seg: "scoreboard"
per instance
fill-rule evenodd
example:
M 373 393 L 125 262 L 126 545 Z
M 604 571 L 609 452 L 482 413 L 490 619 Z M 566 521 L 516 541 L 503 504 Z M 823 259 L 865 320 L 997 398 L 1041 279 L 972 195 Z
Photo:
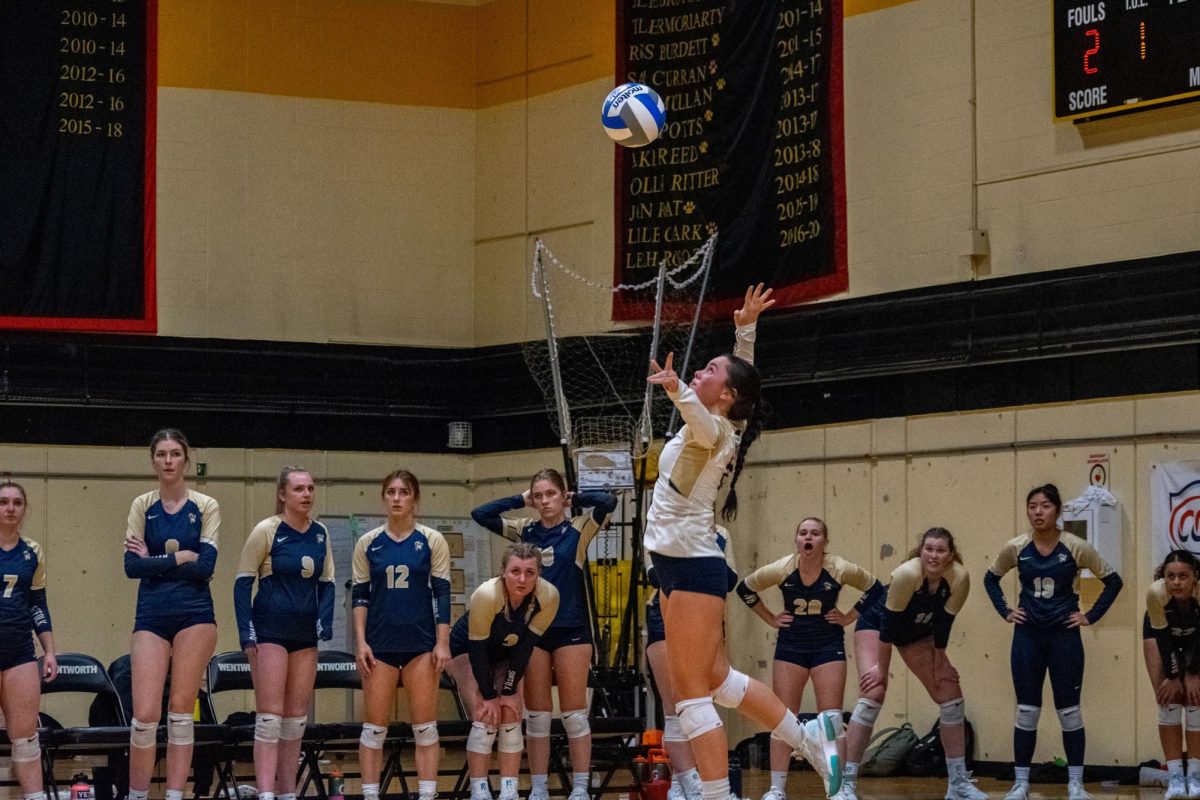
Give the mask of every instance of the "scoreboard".
M 1200 95 L 1200 0 L 1053 0 L 1054 118 L 1062 120 L 1092 117 Z

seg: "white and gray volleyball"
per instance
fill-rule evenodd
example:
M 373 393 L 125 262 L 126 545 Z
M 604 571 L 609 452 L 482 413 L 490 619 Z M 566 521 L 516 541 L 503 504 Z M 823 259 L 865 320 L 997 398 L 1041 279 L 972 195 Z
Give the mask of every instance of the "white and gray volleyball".
M 626 83 L 617 87 L 608 95 L 603 104 L 601 118 L 604 129 L 608 136 L 620 145 L 628 147 L 641 147 L 649 144 L 658 138 L 666 124 L 666 108 L 660 96 L 651 88 L 639 83 Z

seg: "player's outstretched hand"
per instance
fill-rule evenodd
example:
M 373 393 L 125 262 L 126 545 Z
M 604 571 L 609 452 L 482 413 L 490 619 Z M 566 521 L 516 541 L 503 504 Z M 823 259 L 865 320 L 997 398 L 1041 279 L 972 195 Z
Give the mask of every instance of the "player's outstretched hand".
M 734 311 L 734 321 L 736 326 L 743 326 L 755 323 L 762 312 L 774 305 L 776 301 L 769 298 L 773 290 L 769 288 L 765 288 L 763 283 L 747 287 L 742 308 Z
M 673 352 L 668 354 L 664 365 L 660 366 L 654 358 L 650 360 L 651 373 L 648 379 L 648 383 L 662 385 L 666 391 L 673 394 L 678 390 L 679 382 L 678 377 L 673 368 Z

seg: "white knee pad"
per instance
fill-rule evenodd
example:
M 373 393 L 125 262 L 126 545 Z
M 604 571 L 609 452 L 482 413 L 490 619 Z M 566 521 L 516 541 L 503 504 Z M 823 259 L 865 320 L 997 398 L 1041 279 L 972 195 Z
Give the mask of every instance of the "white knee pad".
M 299 717 L 287 717 L 281 719 L 279 735 L 280 740 L 295 741 L 303 738 L 307 720 L 307 716 L 301 716 Z
M 679 718 L 674 715 L 664 715 L 663 742 L 686 742 L 687 738 L 683 733 Z
M 1041 712 L 1041 708 L 1037 706 L 1017 704 L 1015 726 L 1018 729 L 1026 731 L 1037 731 Z
M 1189 706 L 1185 708 L 1185 730 L 1191 732 L 1200 731 L 1200 707 Z
M 1183 707 L 1179 704 L 1169 704 L 1158 706 L 1158 724 L 1161 726 L 1178 726 L 1183 720 Z
M 1063 732 L 1070 732 L 1082 729 L 1084 726 L 1080 705 L 1070 707 L 1056 710 L 1060 723 Z
M 484 723 L 476 721 L 472 723 L 472 727 L 467 739 L 466 749 L 470 752 L 485 754 L 490 754 L 497 735 L 497 729 L 487 727 Z
M 185 746 L 194 744 L 194 719 L 192 713 L 176 712 L 167 712 L 167 740 L 170 745 Z
M 939 720 L 941 726 L 953 726 L 962 725 L 965 721 L 965 701 L 961 697 L 939 705 Z
M 857 701 L 851 715 L 851 722 L 855 723 L 868 728 L 873 728 L 880 712 L 881 704 L 867 698 L 861 697 Z
M 725 680 L 712 694 L 714 702 L 726 708 L 736 709 L 741 703 L 749 687 L 749 676 L 731 668 Z
M 690 740 L 723 726 L 711 697 L 703 697 L 679 701 L 676 705 L 676 710 L 683 733 Z
M 132 718 L 130 732 L 130 742 L 132 747 L 145 749 L 156 747 L 157 723 L 144 723 Z
M 562 721 L 568 739 L 575 739 L 584 737 L 590 735 L 590 725 L 586 708 L 574 710 L 564 711 L 562 715 Z
M 437 745 L 439 741 L 439 734 L 436 721 L 424 723 L 414 723 L 412 727 L 414 742 L 417 746 L 428 746 Z
M 551 711 L 539 711 L 527 710 L 525 713 L 525 734 L 530 738 L 546 738 L 550 736 L 551 728 Z
M 13 739 L 11 743 L 11 760 L 15 763 L 23 763 L 40 761 L 41 753 L 39 734 L 36 730 L 30 737 Z
M 281 719 L 280 715 L 263 713 L 264 714 L 256 714 L 255 729 L 255 741 L 266 743 L 277 743 L 280 737 L 281 723 Z
M 504 753 L 518 753 L 522 751 L 524 746 L 520 722 L 504 723 L 499 726 L 497 739 L 499 752 Z
M 382 750 L 385 741 L 387 732 L 387 727 L 375 725 L 370 723 L 364 722 L 360 736 L 360 744 L 365 747 L 372 750 Z

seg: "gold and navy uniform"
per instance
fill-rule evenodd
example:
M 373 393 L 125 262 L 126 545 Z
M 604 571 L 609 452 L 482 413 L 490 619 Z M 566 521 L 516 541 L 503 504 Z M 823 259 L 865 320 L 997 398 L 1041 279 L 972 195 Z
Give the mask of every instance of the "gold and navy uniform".
M 547 529 L 539 519 L 524 517 L 503 517 L 501 513 L 525 508 L 525 500 L 521 494 L 484 504 L 472 511 L 472 517 L 478 524 L 510 540 L 530 542 L 540 548 L 542 555 L 542 570 L 539 581 L 547 581 L 557 589 L 559 594 L 559 610 L 553 624 L 554 629 L 588 629 L 587 641 L 590 641 L 590 622 L 587 609 L 583 568 L 589 544 L 606 523 L 617 502 L 615 495 L 605 491 L 575 492 L 572 504 L 574 509 L 590 509 Z
M 15 547 L 6 551 L 0 548 L 0 645 L 0 671 L 36 659 L 31 632 L 37 634 L 50 632 L 52 628 L 46 596 L 45 562 L 40 544 L 21 536 Z
M 248 537 L 240 559 L 234 589 L 234 605 L 242 649 L 260 642 L 282 644 L 291 649 L 315 646 L 318 639 L 329 640 L 332 636 L 332 622 L 336 590 L 331 538 L 324 525 L 312 519 L 303 533 L 292 528 L 279 516 L 272 516 L 257 524 Z M 251 603 L 251 593 L 256 577 L 258 581 L 258 590 Z
M 685 423 L 662 450 L 644 537 L 646 552 L 676 558 L 723 558 L 714 533 L 715 518 L 714 509 L 720 487 L 740 447 L 741 428 L 724 416 L 711 414 L 681 376 L 676 392 L 668 394 Z M 756 325 L 736 328 L 735 355 L 752 362 Z M 669 595 L 671 588 L 665 575 L 659 575 Z M 714 561 L 712 573 L 715 578 L 718 572 Z M 669 563 L 660 559 L 660 566 Z
M 1195 587 L 1191 596 L 1181 601 L 1171 598 L 1167 591 L 1164 579 L 1158 579 L 1148 589 L 1146 597 L 1146 610 L 1143 623 L 1143 639 L 1154 639 L 1162 660 L 1164 677 L 1175 678 L 1185 671 L 1192 673 L 1200 672 L 1200 583 Z
M 970 588 L 969 573 L 961 563 L 953 562 L 936 585 L 930 587 L 923 574 L 920 558 L 912 558 L 899 566 L 892 572 L 885 603 L 861 614 L 859 629 L 879 629 L 881 642 L 903 646 L 932 635 L 935 648 L 944 649 L 948 643 L 950 631 L 956 616 L 961 610 L 968 596 Z
M 480 585 L 472 594 L 467 612 L 456 623 L 452 630 L 450 643 L 452 656 L 468 653 L 473 674 L 484 699 L 515 694 L 534 646 L 553 623 L 559 607 L 559 595 L 555 587 L 545 580 L 539 579 L 533 592 L 516 609 L 509 605 L 502 577 L 496 577 Z M 502 663 L 506 666 L 500 693 L 494 688 L 492 668 Z
M 826 619 L 825 614 L 837 608 L 838 597 L 843 586 L 850 586 L 864 593 L 855 606 L 860 612 L 883 599 L 885 591 L 883 585 L 867 570 L 838 556 L 826 554 L 820 573 L 812 584 L 805 585 L 799 573 L 799 554 L 794 553 L 757 569 L 738 584 L 738 595 L 751 608 L 760 601 L 758 592 L 777 585 L 783 594 L 784 612 L 793 615 L 792 623 L 778 631 L 777 654 L 782 651 L 808 652 L 822 650 L 832 646 L 843 647 L 845 634 L 843 627 Z
M 1043 556 L 1038 550 L 1030 534 L 1024 534 L 1011 540 L 1001 549 L 985 577 L 985 587 L 998 613 L 1006 618 L 1012 609 L 1007 605 L 999 580 L 1013 568 L 1017 568 L 1020 587 L 1018 606 L 1026 612 L 1027 620 L 1023 625 L 1035 628 L 1061 627 L 1068 624 L 1070 614 L 1079 610 L 1078 581 L 1080 569 L 1090 569 L 1104 584 L 1103 591 L 1086 615 L 1090 623 L 1095 623 L 1102 617 L 1121 590 L 1122 580 L 1089 543 L 1073 534 L 1062 532 L 1059 541 L 1048 555 Z
M 353 607 L 367 607 L 366 642 L 376 654 L 393 653 L 419 654 L 432 651 L 435 644 L 437 624 L 450 624 L 450 554 L 445 538 L 436 530 L 420 524 L 400 542 L 393 539 L 382 525 L 358 538 L 353 555 Z
M 215 622 L 209 585 L 216 565 L 220 519 L 219 506 L 213 498 L 188 489 L 186 500 L 178 511 L 169 514 L 163 506 L 159 491 L 155 490 L 133 499 L 125 537 L 143 539 L 148 550 L 148 557 L 139 557 L 127 551 L 123 557 L 126 577 L 140 580 L 137 603 L 135 630 L 150 629 L 163 630 L 163 624 L 178 619 L 192 624 Z M 196 552 L 198 560 L 177 565 L 175 553 L 186 550 Z

